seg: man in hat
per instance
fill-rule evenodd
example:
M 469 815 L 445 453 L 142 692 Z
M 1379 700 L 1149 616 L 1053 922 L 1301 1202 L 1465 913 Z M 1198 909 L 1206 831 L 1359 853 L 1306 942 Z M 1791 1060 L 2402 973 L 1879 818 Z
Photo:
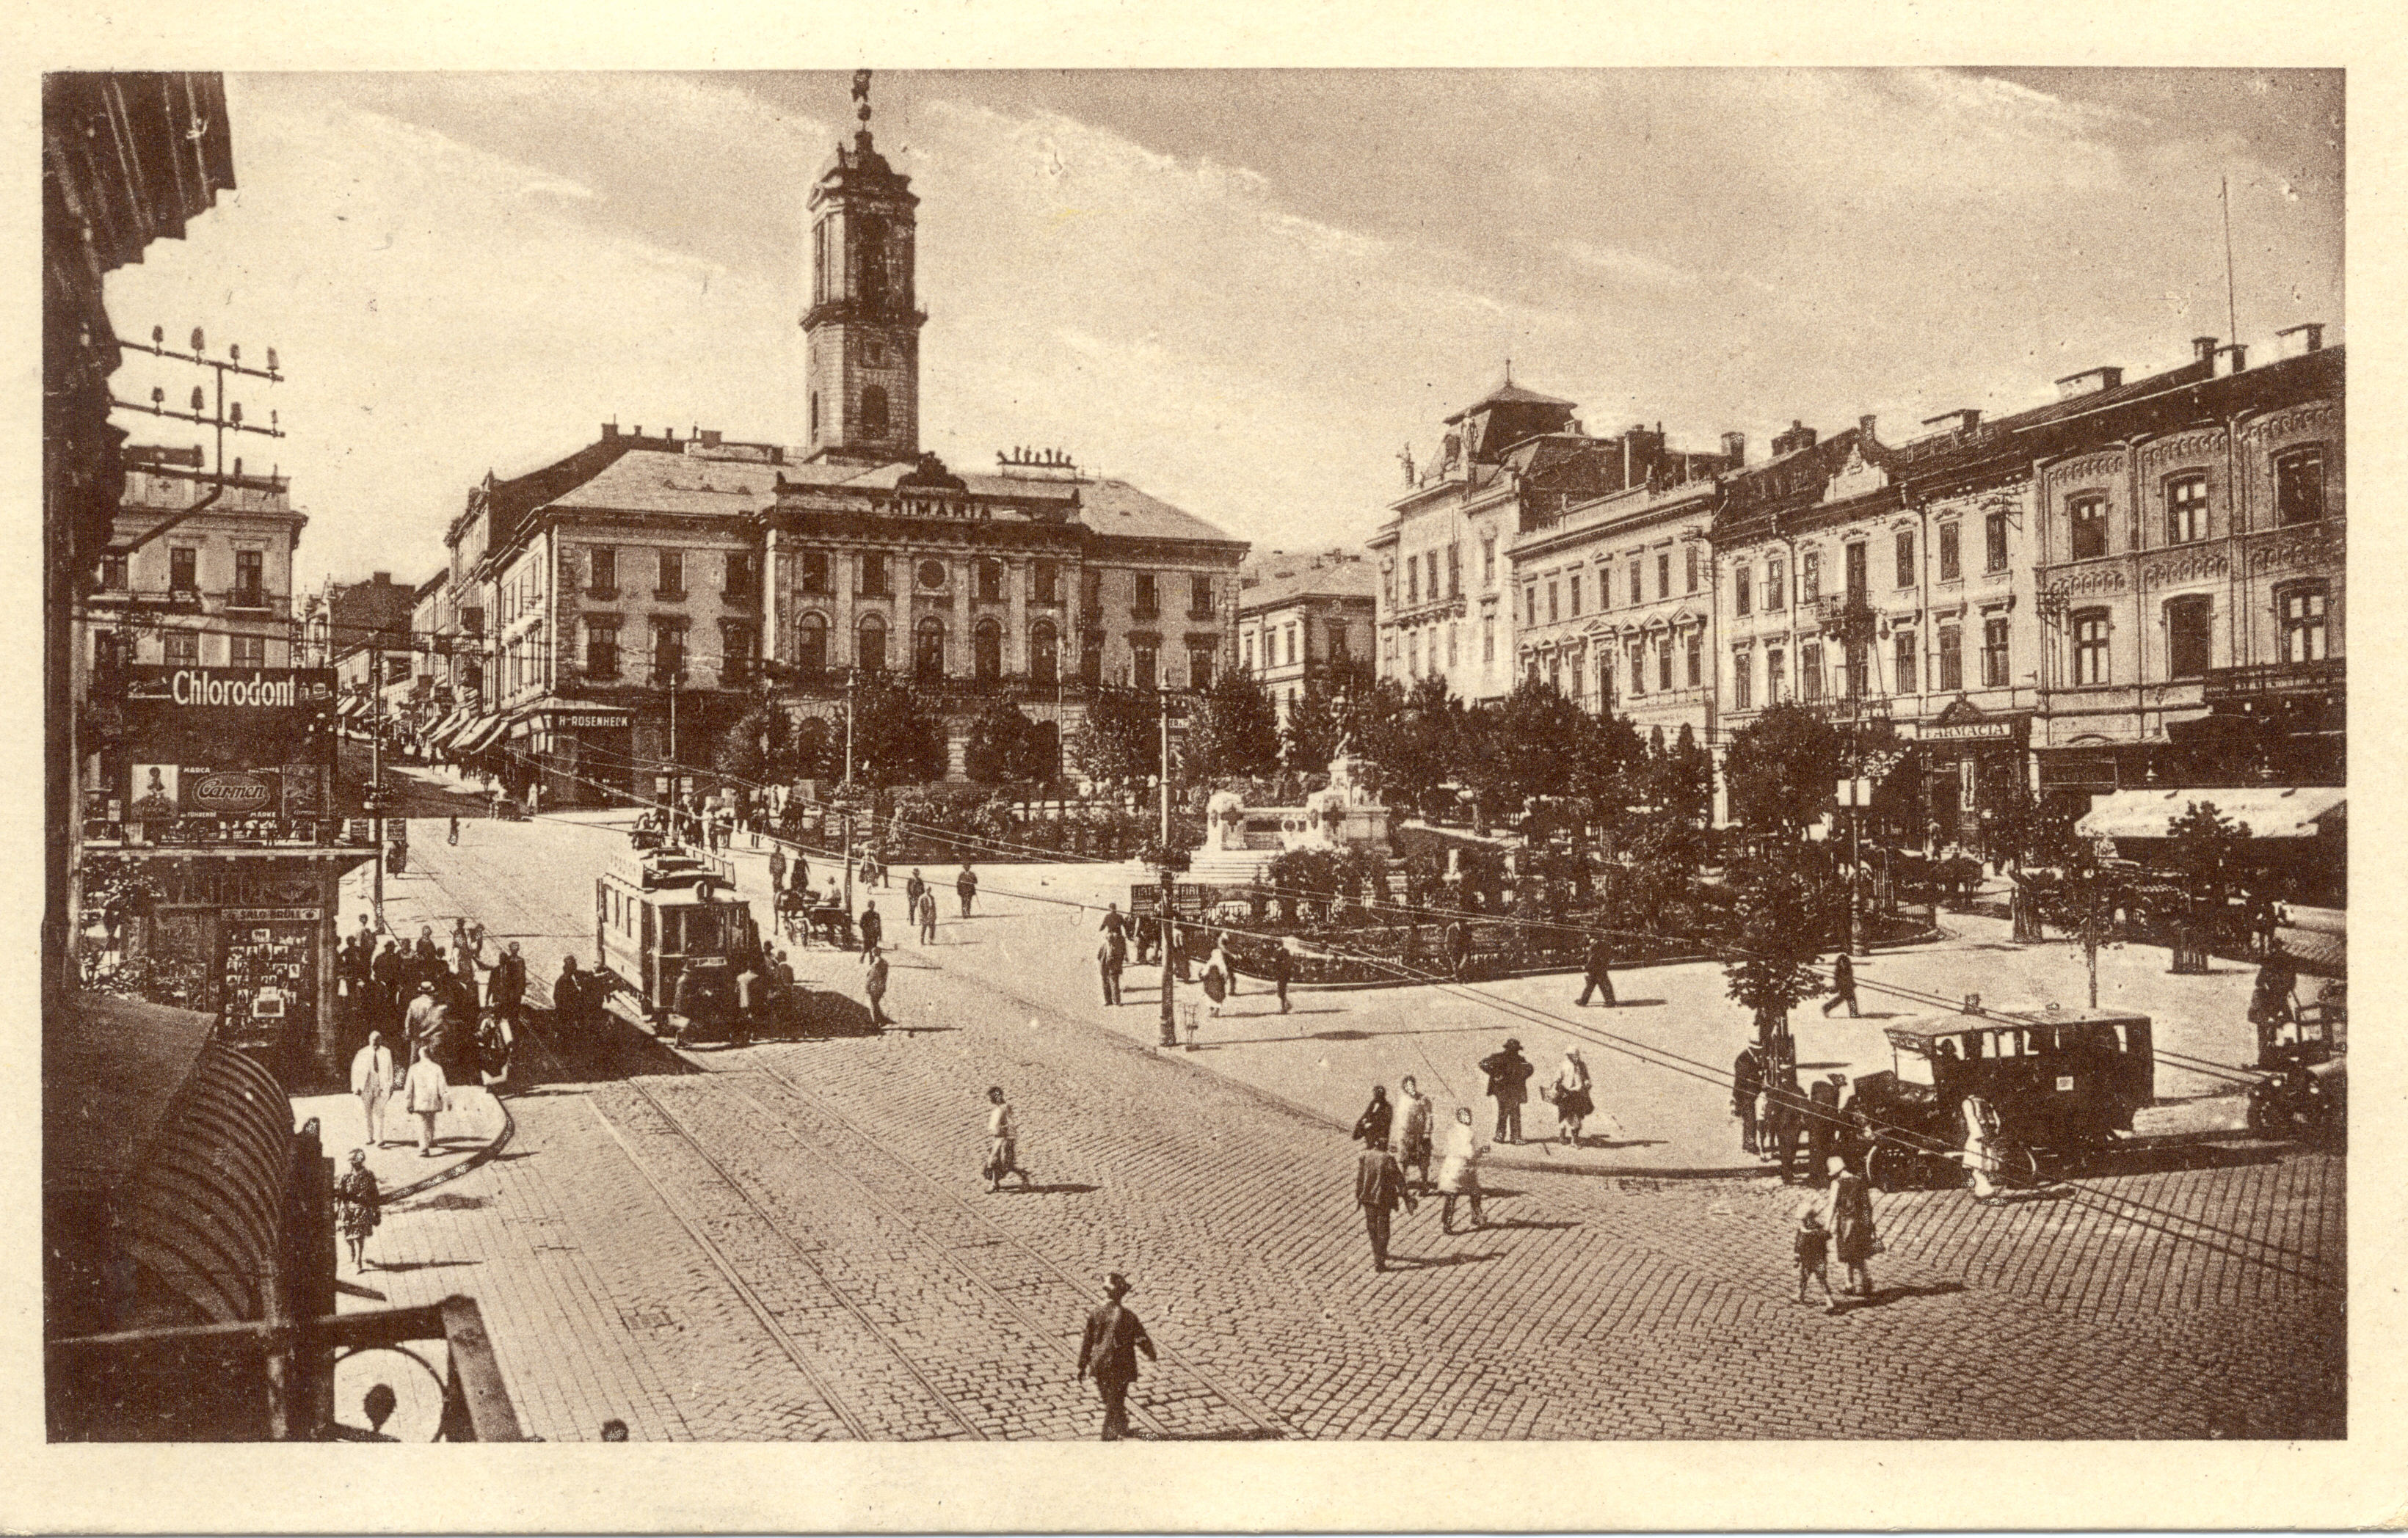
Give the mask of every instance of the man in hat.
M 1586 1007 L 1593 992 L 1601 992 L 1603 1004 L 1610 1008 L 1616 1007 L 1616 998 L 1610 971 L 1612 955 L 1612 944 L 1604 934 L 1594 936 L 1585 954 L 1584 988 L 1576 1003 L 1577 1007 Z
M 1377 1272 L 1385 1270 L 1394 1209 L 1400 1204 L 1410 1213 L 1417 1204 L 1385 1136 L 1369 1140 L 1357 1161 L 1355 1199 L 1363 1211 Z
M 405 1012 L 404 1025 L 410 1043 L 416 1046 L 424 1046 L 439 1004 L 435 980 L 422 979 Z
M 1842 1091 L 1847 1081 L 1844 1074 L 1834 1070 L 1810 1086 L 1806 1132 L 1810 1175 L 1816 1188 L 1825 1184 L 1827 1168 L 1837 1148 L 1842 1128 L 1841 1114 Z
M 1497 1103 L 1496 1142 L 1520 1144 L 1522 1108 L 1526 1099 L 1526 1085 L 1535 1068 L 1522 1054 L 1519 1040 L 1508 1037 L 1501 1049 L 1482 1060 L 1478 1065 L 1487 1076 L 1486 1091 Z
M 1076 1374 L 1082 1381 L 1093 1374 L 1105 1411 L 1101 1440 L 1123 1440 L 1128 1432 L 1128 1420 L 1125 1401 L 1129 1387 L 1137 1378 L 1136 1352 L 1141 1350 L 1149 1360 L 1157 1360 L 1155 1348 L 1140 1321 L 1122 1302 L 1131 1286 L 1123 1275 L 1114 1271 L 1107 1278 L 1108 1300 L 1087 1317 Z

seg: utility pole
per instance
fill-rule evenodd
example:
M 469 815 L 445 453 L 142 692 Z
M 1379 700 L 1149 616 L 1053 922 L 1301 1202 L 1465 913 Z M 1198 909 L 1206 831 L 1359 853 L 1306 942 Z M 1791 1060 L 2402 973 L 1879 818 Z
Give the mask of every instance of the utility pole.
M 384 703 L 380 689 L 373 692 L 374 713 L 371 718 L 371 778 L 369 784 L 369 802 L 372 814 L 371 840 L 376 849 L 372 878 L 372 905 L 378 929 L 384 928 L 383 886 L 385 857 L 382 834 L 382 793 L 381 772 L 382 739 L 384 733 Z M 381 667 L 380 655 L 376 665 Z
M 1177 1047 L 1173 985 L 1176 928 L 1173 919 L 1174 876 L 1168 862 L 1171 833 L 1170 811 L 1169 694 L 1167 690 L 1161 692 L 1160 752 L 1160 848 L 1165 860 L 1160 871 L 1160 911 L 1162 960 L 1159 1024 L 1159 1046 L 1166 1050 Z

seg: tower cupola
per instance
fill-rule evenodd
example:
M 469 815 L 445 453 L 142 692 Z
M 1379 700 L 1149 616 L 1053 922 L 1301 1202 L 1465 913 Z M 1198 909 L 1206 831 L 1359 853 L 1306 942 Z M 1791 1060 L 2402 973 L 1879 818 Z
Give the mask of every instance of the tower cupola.
M 807 335 L 808 457 L 874 464 L 916 458 L 918 450 L 918 336 L 927 316 L 916 306 L 915 289 L 916 194 L 876 150 L 870 127 L 869 70 L 855 72 L 852 93 L 860 124 L 850 149 L 841 147 L 810 192 L 811 303 L 801 322 Z

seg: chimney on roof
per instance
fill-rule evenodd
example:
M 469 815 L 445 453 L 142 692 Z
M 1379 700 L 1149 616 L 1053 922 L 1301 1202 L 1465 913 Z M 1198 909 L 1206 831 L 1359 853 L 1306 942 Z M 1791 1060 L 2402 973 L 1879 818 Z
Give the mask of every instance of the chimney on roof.
M 372 574 L 371 581 L 372 585 L 382 586 L 390 585 L 392 581 L 391 572 L 387 571 L 377 571 Z
M 1804 425 L 1800 420 L 1794 419 L 1790 429 L 1775 435 L 1770 442 L 1771 454 L 1776 459 L 1813 447 L 1818 440 L 1818 431 Z
M 2201 335 L 2191 338 L 2195 362 L 2205 363 L 2211 361 L 2221 338 L 2214 335 Z
M 2122 382 L 2123 371 L 2119 366 L 2106 365 L 2068 376 L 2057 380 L 2060 401 L 2115 388 Z
M 2214 372 L 2218 377 L 2243 372 L 2246 366 L 2246 345 L 2233 342 L 2216 349 L 2216 364 Z
M 1982 414 L 1980 408 L 1959 408 L 1924 420 L 1922 425 L 1956 433 L 1961 434 L 1972 431 L 1979 423 Z
M 677 440 L 674 427 L 665 429 L 665 441 L 674 444 Z
M 619 428 L 615 421 L 607 421 L 601 425 L 601 435 L 604 440 L 615 439 L 619 434 Z
M 1742 432 L 1726 432 L 1721 435 L 1722 452 L 1734 468 L 1745 463 L 1746 435 Z
M 697 430 L 700 442 L 707 448 L 716 448 L 722 443 L 722 432 L 718 430 Z
M 642 436 L 642 430 L 640 424 L 635 424 L 631 430 L 631 435 L 639 438 Z
M 1875 428 L 1876 416 L 1872 414 L 1860 415 L 1858 425 L 1860 438 L 1873 441 L 1876 437 Z
M 2311 322 L 2288 327 L 2277 332 L 2279 356 L 2286 358 L 2300 356 L 2321 350 L 2324 323 Z

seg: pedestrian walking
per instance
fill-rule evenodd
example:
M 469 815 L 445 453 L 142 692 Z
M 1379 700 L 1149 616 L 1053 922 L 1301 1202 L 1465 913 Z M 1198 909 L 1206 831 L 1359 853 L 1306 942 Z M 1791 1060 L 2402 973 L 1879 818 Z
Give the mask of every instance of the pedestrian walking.
M 1595 1109 L 1590 1072 L 1577 1047 L 1566 1048 L 1563 1061 L 1550 1084 L 1548 1096 L 1558 1118 L 1560 1140 L 1569 1146 L 1579 1146 L 1583 1123 Z
M 437 984 L 431 979 L 419 981 L 416 993 L 404 1013 L 403 1027 L 413 1047 L 423 1047 L 431 1039 L 435 1017 L 442 1004 L 437 995 Z
M 2253 988 L 2247 1017 L 2257 1030 L 2261 1059 L 2276 1039 L 2283 1024 L 2296 1019 L 2296 998 L 2297 971 L 2285 945 L 2278 937 L 2271 942 Z
M 1119 910 L 1116 903 L 1108 904 L 1107 912 L 1098 927 L 1100 933 L 1117 935 L 1125 943 L 1128 937 L 1129 920 Z
M 938 904 L 932 890 L 924 889 L 914 902 L 913 909 L 918 925 L 920 942 L 924 947 L 936 944 L 938 918 Z
M 458 815 L 454 813 L 449 817 L 448 823 L 447 845 L 456 846 L 459 842 L 460 825 Z
M 404 996 L 405 968 L 402 955 L 394 940 L 388 937 L 382 943 L 370 965 L 370 989 L 373 1016 L 380 1024 L 396 1026 Z
M 1299 945 L 1297 938 L 1290 934 L 1273 947 L 1270 958 L 1270 977 L 1275 990 L 1281 1014 L 1285 1015 L 1291 1011 L 1289 990 L 1294 977 L 1296 951 Z
M 384 1046 L 382 1032 L 371 1029 L 366 1045 L 354 1055 L 351 1067 L 351 1089 L 361 1099 L 368 1145 L 383 1146 L 383 1121 L 387 1102 L 396 1086 L 392 1052 Z
M 1121 1004 L 1122 945 L 1118 935 L 1107 932 L 1099 943 L 1096 958 L 1105 1007 L 1115 1007 Z
M 1001 1179 L 1007 1175 L 1018 1174 L 1024 1191 L 1031 1185 L 1030 1175 L 1019 1165 L 1016 1123 L 1011 1108 L 1001 1087 L 991 1087 L 986 1093 L 990 1105 L 987 1120 L 987 1155 L 982 1173 L 989 1182 L 990 1194 L 998 1191 Z
M 1415 1077 L 1407 1075 L 1400 1082 L 1396 1130 L 1399 1164 L 1404 1171 L 1419 1170 L 1419 1184 L 1424 1192 L 1431 1189 L 1432 1142 L 1434 1109 L 1431 1100 L 1419 1092 Z
M 1465 981 L 1473 949 L 1467 922 L 1458 917 L 1447 926 L 1444 938 L 1450 975 L 1457 982 Z
M 1840 1113 L 1841 1089 L 1845 1083 L 1845 1075 L 1837 1072 L 1817 1079 L 1808 1089 L 1806 1136 L 1808 1170 L 1815 1187 L 1825 1184 L 1826 1173 L 1842 1131 Z
M 1101 1441 L 1124 1440 L 1128 1431 L 1126 1394 L 1139 1374 L 1135 1357 L 1140 1350 L 1149 1360 L 1158 1360 L 1154 1346 L 1140 1321 L 1122 1302 L 1132 1287 L 1123 1275 L 1114 1271 L 1106 1279 L 1108 1301 L 1091 1313 L 1086 1320 L 1076 1374 L 1082 1382 L 1092 1374 L 1105 1409 Z
M 408 1071 L 405 1081 L 405 1104 L 409 1113 L 418 1119 L 420 1158 L 437 1157 L 436 1142 L 437 1117 L 445 1109 L 450 1087 L 444 1070 L 430 1050 L 421 1050 Z
M 1384 1135 L 1376 1139 L 1368 1139 L 1356 1163 L 1355 1197 L 1363 1215 L 1373 1256 L 1375 1272 L 1385 1272 L 1394 1210 L 1400 1204 L 1410 1213 L 1418 1206 Z
M 915 867 L 906 884 L 907 912 L 917 919 L 920 898 L 929 890 L 921 870 Z
M 1793 1242 L 1797 1271 L 1797 1302 L 1802 1304 L 1808 1303 L 1807 1285 L 1810 1279 L 1819 1283 L 1826 1296 L 1827 1312 L 1838 1312 L 1839 1304 L 1828 1280 L 1828 1259 L 1831 1237 L 1814 1208 L 1810 1204 L 1800 1213 Z
M 1470 1107 L 1457 1107 L 1455 1123 L 1448 1131 L 1437 1188 L 1443 1200 L 1441 1218 L 1442 1232 L 1453 1233 L 1456 1199 L 1467 1198 L 1473 1228 L 1484 1227 L 1481 1189 L 1476 1162 L 1487 1150 L 1487 1146 L 1477 1142 Z
M 559 975 L 552 986 L 552 994 L 554 1023 L 565 1031 L 582 1033 L 589 1024 L 589 975 L 581 972 L 573 955 L 564 955 Z
M 380 1223 L 381 1195 L 379 1181 L 367 1166 L 366 1149 L 356 1147 L 350 1151 L 348 1170 L 333 1189 L 337 1225 L 349 1248 L 354 1272 L 365 1272 L 368 1264 L 365 1256 L 365 1246 Z
M 873 1026 L 882 1030 L 893 1023 L 883 1011 L 882 1003 L 887 988 L 889 966 L 882 952 L 872 946 L 866 953 L 865 993 L 870 1007 Z
M 1519 1040 L 1509 1037 L 1500 1050 L 1483 1059 L 1478 1065 L 1486 1075 L 1486 1093 L 1495 1100 L 1497 1111 L 1495 1141 L 1518 1145 L 1522 1142 L 1522 1109 L 1526 1101 L 1526 1085 L 1536 1069 L 1522 1054 Z
M 867 902 L 858 921 L 858 928 L 863 958 L 867 960 L 880 948 L 882 938 L 882 919 L 872 901 Z
M 488 1009 L 479 1018 L 477 1033 L 478 1062 L 481 1085 L 496 1096 L 507 1089 L 514 1046 L 514 1034 L 507 1016 L 497 1009 Z
M 973 900 L 978 890 L 979 878 L 967 861 L 959 872 L 955 885 L 960 907 L 960 918 L 967 919 L 971 918 Z
M 1617 1002 L 1610 973 L 1610 966 L 1612 957 L 1612 947 L 1606 936 L 1600 934 L 1593 937 L 1585 954 L 1584 988 L 1577 1001 L 1577 1006 L 1586 1006 L 1593 992 L 1600 992 L 1605 1007 L 1617 1007 Z
M 1853 960 L 1844 949 L 1835 956 L 1832 971 L 1832 995 L 1822 1006 L 1822 1014 L 1828 1018 L 1842 1003 L 1846 1004 L 1850 1018 L 1860 1018 Z
M 1395 1109 L 1387 1098 L 1383 1086 L 1374 1086 L 1371 1091 L 1369 1103 L 1354 1125 L 1350 1137 L 1369 1146 L 1386 1146 L 1389 1142 Z
M 776 898 L 783 892 L 787 866 L 787 862 L 783 847 L 773 842 L 768 860 L 769 889 L 774 907 Z
M 1766 1098 L 1764 1132 L 1769 1134 L 1779 1161 L 1781 1176 L 1784 1184 L 1790 1183 L 1806 1110 L 1806 1100 L 1793 1072 L 1775 1075 L 1769 1083 Z
M 520 942 L 512 941 L 508 943 L 505 954 L 494 962 L 487 987 L 487 1000 L 490 1006 L 500 1012 L 515 1025 L 523 1019 L 522 1010 L 527 981 L 526 962 L 521 952 Z
M 1740 1120 L 1742 1150 L 1751 1155 L 1758 1153 L 1758 1101 L 1765 1086 L 1762 1056 L 1756 1046 L 1751 1043 L 1743 1046 L 1734 1060 L 1732 1074 L 1732 1113 Z
M 1214 1018 L 1220 1017 L 1222 1004 L 1233 991 L 1233 977 L 1228 958 L 1217 938 L 1202 973 L 1201 985 L 1209 1002 L 1209 1014 Z
M 1870 1186 L 1864 1175 L 1848 1168 L 1842 1160 L 1831 1158 L 1827 1174 L 1833 1183 L 1831 1228 L 1836 1257 L 1847 1269 L 1848 1278 L 1843 1289 L 1868 1299 L 1874 1295 L 1868 1262 L 1882 1247 L 1872 1215 Z

